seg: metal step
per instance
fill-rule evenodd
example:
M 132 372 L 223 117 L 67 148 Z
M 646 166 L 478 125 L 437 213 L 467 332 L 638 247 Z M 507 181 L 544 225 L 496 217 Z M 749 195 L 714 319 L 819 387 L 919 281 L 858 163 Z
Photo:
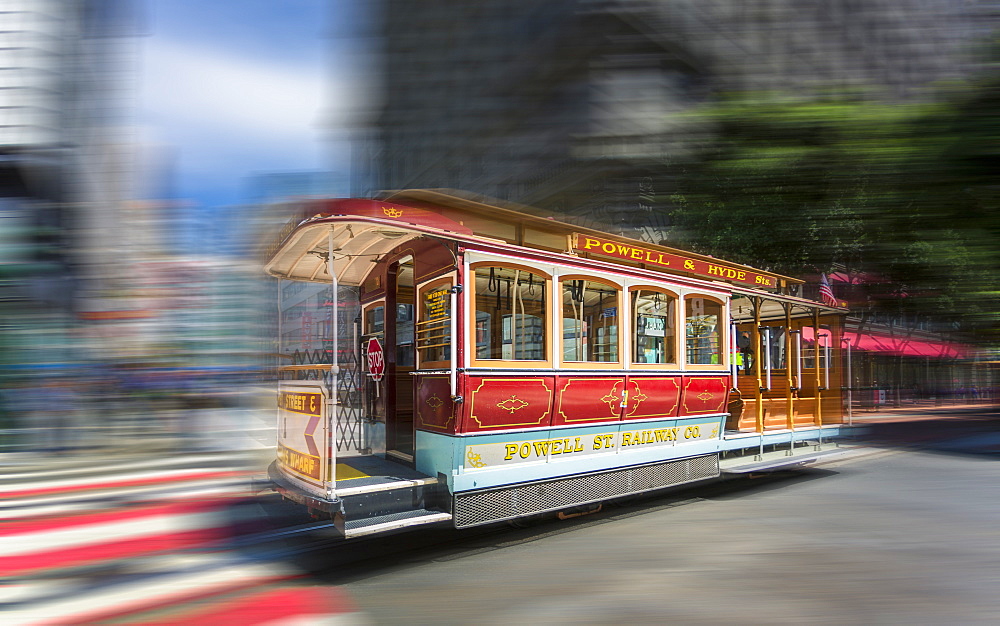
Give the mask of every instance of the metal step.
M 344 537 L 353 538 L 421 525 L 448 521 L 452 520 L 452 514 L 422 509 L 418 509 L 396 513 L 347 521 L 344 526 Z

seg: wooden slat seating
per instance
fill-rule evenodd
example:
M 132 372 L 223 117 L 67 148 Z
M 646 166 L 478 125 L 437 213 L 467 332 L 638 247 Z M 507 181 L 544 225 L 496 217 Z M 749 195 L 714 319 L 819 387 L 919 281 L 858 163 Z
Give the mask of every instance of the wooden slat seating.
M 772 372 L 771 389 L 763 393 L 764 423 L 765 430 L 783 429 L 787 427 L 787 397 L 788 383 L 783 371 Z M 756 431 L 756 402 L 755 397 L 756 377 L 740 375 L 737 383 L 744 402 L 743 412 L 738 424 L 739 431 Z M 815 426 L 816 403 L 815 389 L 802 389 L 793 400 L 793 418 L 795 427 Z M 840 423 L 839 400 L 835 397 L 823 399 L 823 424 Z

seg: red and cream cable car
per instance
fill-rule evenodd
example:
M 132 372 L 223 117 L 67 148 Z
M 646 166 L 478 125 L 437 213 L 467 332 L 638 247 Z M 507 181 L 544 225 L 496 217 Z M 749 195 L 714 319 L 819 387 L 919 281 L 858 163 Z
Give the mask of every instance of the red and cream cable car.
M 338 356 L 280 366 L 277 460 L 268 471 L 275 489 L 318 515 L 331 517 L 348 538 L 439 521 L 467 527 L 570 508 L 621 496 L 812 459 L 822 443 L 844 435 L 839 341 L 844 310 L 792 295 L 801 281 L 748 267 L 588 229 L 439 192 L 410 189 L 379 200 L 308 201 L 267 253 L 265 272 L 282 280 L 333 284 L 327 355 Z

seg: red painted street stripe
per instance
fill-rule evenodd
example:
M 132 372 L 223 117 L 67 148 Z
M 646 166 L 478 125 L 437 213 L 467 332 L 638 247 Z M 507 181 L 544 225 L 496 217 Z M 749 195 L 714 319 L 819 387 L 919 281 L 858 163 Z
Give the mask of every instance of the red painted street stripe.
M 251 581 L 246 581 L 234 584 L 221 584 L 200 592 L 159 599 L 141 607 L 134 607 L 124 610 L 109 610 L 70 617 L 64 617 L 52 622 L 42 622 L 42 624 L 56 624 L 68 626 L 77 625 L 90 625 L 105 621 L 113 621 L 119 623 L 147 624 L 151 623 L 143 619 L 135 621 L 130 620 L 129 616 L 136 616 L 179 606 L 186 603 L 204 602 L 221 596 L 258 588 L 262 586 L 293 580 L 303 575 L 276 575 L 272 577 L 264 577 Z M 233 622 L 223 621 L 216 622 L 216 626 Z
M 82 512 L 62 517 L 52 517 L 30 520 L 21 520 L 0 524 L 0 531 L 6 536 L 58 530 L 64 528 L 123 521 L 167 514 L 179 514 L 205 512 L 224 508 L 230 501 L 217 499 L 201 498 L 197 499 L 182 499 L 164 503 L 121 508 L 105 511 Z
M 77 566 L 93 563 L 200 547 L 215 543 L 226 537 L 226 533 L 220 528 L 202 528 L 191 530 L 132 538 L 120 541 L 110 541 L 73 548 L 66 548 L 51 551 L 12 556 L 0 556 L 0 576 L 22 575 L 44 570 Z
M 152 485 L 162 483 L 181 483 L 186 481 L 201 480 L 215 478 L 228 478 L 248 475 L 250 472 L 240 471 L 218 471 L 216 472 L 201 472 L 188 474 L 165 476 L 161 476 L 123 481 L 117 481 L 54 487 L 32 490 L 0 492 L 0 498 L 4 499 L 15 498 L 24 498 L 68 493 L 76 491 L 86 491 Z
M 239 624 L 243 626 L 251 626 L 294 617 L 326 617 L 338 614 L 357 612 L 357 608 L 344 592 L 334 588 L 304 587 L 288 587 L 256 593 L 251 593 L 234 600 L 224 600 L 214 605 L 203 607 L 202 611 L 186 612 L 160 620 L 142 621 L 148 626 L 217 626 L 221 624 Z

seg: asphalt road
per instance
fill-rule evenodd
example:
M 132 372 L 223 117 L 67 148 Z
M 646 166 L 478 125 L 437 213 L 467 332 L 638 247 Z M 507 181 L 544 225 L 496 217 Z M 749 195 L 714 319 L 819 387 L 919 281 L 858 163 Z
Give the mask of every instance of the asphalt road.
M 871 455 L 811 469 L 759 479 L 734 481 L 661 495 L 567 521 L 544 521 L 523 529 L 496 527 L 474 531 L 426 531 L 325 548 L 311 554 L 313 565 L 321 564 L 323 581 L 344 587 L 375 623 L 493 624 L 636 623 L 726 624 L 1000 624 L 1000 425 L 995 414 L 981 411 L 954 418 L 879 424 L 871 434 L 876 448 Z

